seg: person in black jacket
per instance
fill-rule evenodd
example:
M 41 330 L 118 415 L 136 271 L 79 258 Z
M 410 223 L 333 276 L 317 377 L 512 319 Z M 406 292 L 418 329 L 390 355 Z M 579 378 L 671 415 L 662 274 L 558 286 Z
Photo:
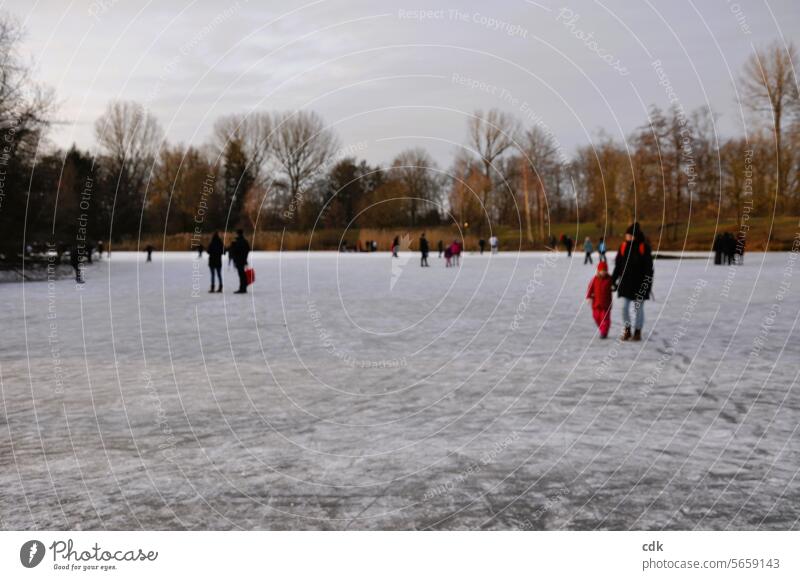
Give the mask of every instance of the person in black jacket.
M 567 236 L 566 235 L 563 239 L 563 243 L 566 251 L 567 252 L 567 256 L 571 258 L 574 242 L 571 237 Z
M 619 297 L 624 299 L 623 308 L 623 319 L 624 327 L 622 340 L 641 341 L 641 334 L 644 322 L 644 301 L 649 299 L 653 282 L 653 260 L 650 246 L 639 225 L 637 221 L 626 229 L 625 240 L 621 245 L 615 259 L 615 264 L 612 280 L 617 289 Z M 633 302 L 635 315 L 634 332 L 631 336 L 631 320 L 629 310 Z
M 714 265 L 722 265 L 722 234 L 717 234 L 714 239 L 712 247 L 712 251 L 714 252 Z
M 211 286 L 209 292 L 211 293 L 215 292 L 215 275 L 219 282 L 219 286 L 216 292 L 222 292 L 223 286 L 221 273 L 222 265 L 222 256 L 225 251 L 223 243 L 218 232 L 214 232 L 207 249 L 208 257 L 208 264 L 211 275 Z
M 723 244 L 724 260 L 726 265 L 732 265 L 735 263 L 736 247 L 736 238 L 729 232 L 725 232 L 723 235 Z
M 229 250 L 231 258 L 237 270 L 239 277 L 239 289 L 234 293 L 247 293 L 247 281 L 245 271 L 248 256 L 251 249 L 249 244 L 245 238 L 243 230 L 239 229 L 237 232 L 237 236 L 231 245 Z
M 429 266 L 428 262 L 429 246 L 428 240 L 426 238 L 426 234 L 422 232 L 419 242 L 420 246 L 421 258 L 421 267 L 427 267 Z

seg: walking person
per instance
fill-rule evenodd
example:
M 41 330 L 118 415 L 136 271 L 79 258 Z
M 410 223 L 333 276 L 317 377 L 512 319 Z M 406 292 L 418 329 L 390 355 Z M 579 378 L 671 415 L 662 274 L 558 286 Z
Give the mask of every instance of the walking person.
M 606 255 L 607 250 L 606 245 L 605 238 L 601 236 L 599 239 L 597 247 L 599 261 L 603 262 L 607 262 Z
M 438 258 L 442 258 L 444 251 L 444 244 L 442 240 L 439 240 L 437 245 L 438 249 Z
M 607 338 L 610 329 L 611 321 L 610 314 L 612 306 L 612 280 L 608 273 L 608 266 L 606 261 L 599 261 L 596 273 L 590 282 L 587 292 L 586 299 L 591 300 L 592 314 L 595 322 L 598 327 L 601 339 Z
M 70 252 L 70 262 L 75 272 L 75 280 L 77 284 L 83 284 L 84 282 L 82 275 L 82 261 L 79 249 L 78 248 L 78 244 L 76 243 L 71 247 Z
M 452 259 L 452 265 L 457 267 L 460 263 L 461 246 L 457 240 L 453 240 L 453 241 L 450 247 Z
M 584 247 L 585 256 L 584 265 L 589 264 L 593 264 L 592 255 L 594 249 L 590 237 L 587 236 L 585 239 L 583 247 Z
M 146 262 L 152 262 L 152 255 L 154 248 L 152 245 L 147 245 L 145 249 L 145 250 L 147 254 Z
M 612 280 L 618 292 L 618 296 L 623 299 L 623 320 L 624 326 L 622 340 L 640 341 L 644 320 L 644 301 L 649 300 L 653 281 L 653 261 L 651 248 L 637 221 L 626 229 L 625 238 L 615 258 L 615 264 Z M 635 317 L 633 334 L 631 334 L 631 324 L 630 307 L 633 303 Z
M 714 265 L 722 265 L 722 234 L 717 234 L 714 239 L 712 247 L 712 251 L 714 252 Z
M 567 257 L 571 259 L 574 242 L 571 237 L 565 235 L 564 240 L 564 245 L 567 253 Z
M 248 262 L 247 261 L 251 248 L 248 242 L 244 237 L 244 233 L 242 229 L 237 229 L 237 236 L 232 243 L 229 250 L 230 256 L 237 270 L 239 278 L 239 289 L 234 293 L 239 294 L 247 293 L 247 279 L 245 271 Z
M 222 256 L 225 251 L 223 243 L 218 232 L 214 232 L 207 249 L 208 257 L 208 264 L 211 276 L 211 284 L 209 292 L 211 293 L 215 292 L 215 275 L 218 281 L 218 288 L 216 292 L 222 292 L 223 288 L 223 283 L 221 274 L 222 266 Z
M 483 255 L 486 244 L 486 240 L 482 238 L 479 241 L 479 249 L 480 255 Z
M 98 259 L 102 259 L 103 251 L 104 253 L 104 244 L 102 240 L 101 240 L 97 242 Z
M 427 267 L 429 266 L 428 262 L 429 246 L 428 240 L 426 239 L 426 235 L 423 231 L 419 240 L 421 256 L 421 267 Z
M 492 255 L 493 254 L 497 254 L 498 251 L 499 241 L 496 235 L 492 235 L 489 240 Z
M 399 236 L 396 236 L 393 241 L 392 244 L 392 257 L 394 258 L 398 258 L 399 256 L 398 251 L 399 253 L 400 241 Z

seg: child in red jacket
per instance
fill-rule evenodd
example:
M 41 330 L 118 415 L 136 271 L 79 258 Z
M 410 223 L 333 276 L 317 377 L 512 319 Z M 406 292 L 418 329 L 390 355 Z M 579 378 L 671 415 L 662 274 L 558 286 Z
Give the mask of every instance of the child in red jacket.
M 606 262 L 599 262 L 596 275 L 592 279 L 589 285 L 586 298 L 591 300 L 592 312 L 595 321 L 599 329 L 601 339 L 606 339 L 610 328 L 610 312 L 612 305 L 612 280 L 608 273 L 608 267 Z

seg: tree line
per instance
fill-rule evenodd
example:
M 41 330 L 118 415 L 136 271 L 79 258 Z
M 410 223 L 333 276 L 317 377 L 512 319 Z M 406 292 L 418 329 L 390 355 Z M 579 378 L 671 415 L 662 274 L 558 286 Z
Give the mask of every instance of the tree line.
M 691 219 L 719 218 L 740 222 L 750 216 L 800 215 L 800 103 L 795 76 L 796 48 L 776 43 L 753 54 L 742 68 L 738 97 L 756 121 L 746 135 L 723 139 L 716 133 L 714 115 L 707 107 L 685 112 L 679 103 L 666 110 L 653 107 L 646 122 L 622 140 L 601 132 L 592 143 L 567 153 L 544 122 L 527 126 L 501 110 L 477 111 L 468 118 L 465 141 L 450 167 L 441 168 L 424 148 L 402 150 L 388 165 L 373 165 L 358 157 L 366 144 L 345 146 L 315 111 L 253 112 L 225 116 L 216 120 L 211 138 L 202 147 L 168 142 L 157 119 L 143 105 L 128 101 L 111 102 L 95 123 L 96 153 L 73 146 L 66 151 L 48 144 L 46 136 L 57 111 L 54 94 L 34 81 L 18 52 L 21 29 L 6 18 L 0 21 L 0 225 L 4 233 L 0 254 L 14 256 L 33 240 L 69 242 L 78 235 L 95 240 L 136 239 L 143 234 L 206 233 L 216 230 L 308 230 L 312 228 L 402 228 L 457 224 L 476 233 L 507 225 L 535 246 L 550 238 L 552 223 L 594 222 L 611 236 L 633 220 L 661 223 L 667 239 L 677 238 Z

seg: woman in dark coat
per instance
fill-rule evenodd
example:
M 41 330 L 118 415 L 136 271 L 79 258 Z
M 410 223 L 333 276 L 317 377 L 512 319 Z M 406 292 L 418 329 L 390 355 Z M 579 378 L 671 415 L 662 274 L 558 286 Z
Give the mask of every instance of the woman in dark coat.
M 224 253 L 224 245 L 217 231 L 212 237 L 207 249 L 208 257 L 208 263 L 211 274 L 211 286 L 209 292 L 215 292 L 215 274 L 219 282 L 219 286 L 216 292 L 222 292 L 223 286 L 221 273 L 222 263 L 222 256 Z
M 617 289 L 619 298 L 623 298 L 623 318 L 624 328 L 622 340 L 640 340 L 644 321 L 644 301 L 649 299 L 653 282 L 653 261 L 651 248 L 637 221 L 627 229 L 625 235 L 625 240 L 621 245 L 615 259 L 615 264 L 612 280 Z M 631 320 L 629 310 L 632 302 L 634 306 L 635 319 L 633 336 L 631 332 Z

